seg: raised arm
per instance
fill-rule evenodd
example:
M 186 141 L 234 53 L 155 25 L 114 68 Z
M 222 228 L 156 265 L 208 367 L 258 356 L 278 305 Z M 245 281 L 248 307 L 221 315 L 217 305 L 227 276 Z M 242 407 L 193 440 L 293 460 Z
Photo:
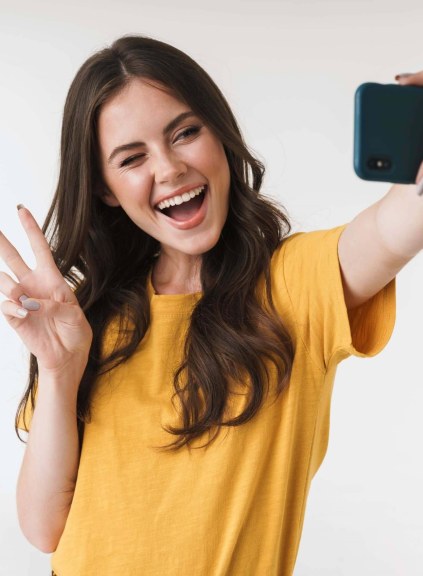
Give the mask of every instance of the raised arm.
M 38 365 L 37 400 L 31 423 L 28 441 L 19 477 L 17 489 L 17 507 L 21 529 L 31 543 L 44 552 L 54 551 L 62 534 L 72 501 L 79 461 L 79 450 L 77 430 L 76 403 L 78 388 L 87 363 L 92 340 L 92 330 L 75 296 L 57 268 L 45 237 L 30 212 L 23 207 L 19 212 L 20 221 L 28 237 L 36 259 L 36 269 L 30 269 L 7 238 L 0 231 L 0 256 L 14 274 L 18 281 L 5 272 L 0 272 L 0 290 L 8 299 L 1 303 L 1 309 L 6 320 L 19 336 L 30 352 L 36 356 Z
M 359 214 L 344 230 L 339 241 L 338 252 L 343 281 L 345 299 L 348 310 L 354 308 L 368 300 L 392 280 L 396 275 L 423 247 L 423 195 L 421 195 L 423 183 L 423 163 L 416 178 L 417 185 L 393 185 L 383 198 Z M 423 85 L 423 71 L 413 75 L 397 76 L 399 83 Z

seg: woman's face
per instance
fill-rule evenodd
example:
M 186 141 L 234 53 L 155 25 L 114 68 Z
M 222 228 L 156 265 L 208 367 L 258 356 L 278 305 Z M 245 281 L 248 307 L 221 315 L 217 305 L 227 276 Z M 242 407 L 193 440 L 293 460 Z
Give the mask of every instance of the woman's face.
M 176 99 L 168 93 L 140 79 L 135 79 L 116 96 L 104 105 L 99 115 L 98 132 L 103 177 L 107 190 L 102 200 L 110 206 L 120 206 L 137 226 L 160 242 L 162 251 L 177 251 L 190 255 L 199 255 L 209 250 L 217 243 L 227 216 L 230 180 L 229 168 L 222 144 L 187 105 Z

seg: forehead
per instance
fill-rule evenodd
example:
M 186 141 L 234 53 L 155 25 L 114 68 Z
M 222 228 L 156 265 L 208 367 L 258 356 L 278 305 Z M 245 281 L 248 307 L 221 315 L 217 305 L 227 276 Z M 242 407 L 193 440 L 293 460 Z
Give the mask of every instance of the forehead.
M 107 145 L 112 138 L 114 145 L 116 139 L 126 138 L 137 135 L 137 137 L 147 137 L 148 133 L 159 129 L 176 115 L 189 109 L 188 105 L 178 99 L 165 87 L 139 78 L 131 80 L 122 90 L 103 105 L 100 111 L 98 122 L 98 135 L 101 146 Z

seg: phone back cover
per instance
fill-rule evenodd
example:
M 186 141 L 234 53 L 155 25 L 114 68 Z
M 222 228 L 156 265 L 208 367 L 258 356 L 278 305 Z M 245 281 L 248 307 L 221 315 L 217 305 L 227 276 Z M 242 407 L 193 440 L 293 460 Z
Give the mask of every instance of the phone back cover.
M 357 175 L 362 179 L 397 183 L 414 183 L 420 164 L 423 160 L 423 88 L 416 86 L 403 86 L 391 84 L 364 83 L 357 88 L 355 95 L 354 141 L 354 169 Z M 392 165 L 389 170 L 378 170 L 368 167 L 368 160 L 373 157 L 390 159 Z

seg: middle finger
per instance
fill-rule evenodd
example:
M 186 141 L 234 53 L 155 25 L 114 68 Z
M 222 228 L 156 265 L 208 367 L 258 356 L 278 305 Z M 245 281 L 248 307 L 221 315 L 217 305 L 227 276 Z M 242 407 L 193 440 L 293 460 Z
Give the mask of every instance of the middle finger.
M 31 212 L 27 208 L 20 204 L 18 207 L 18 213 L 21 223 L 23 226 L 30 242 L 38 266 L 45 268 L 56 268 L 53 256 L 49 245 L 43 232 Z

